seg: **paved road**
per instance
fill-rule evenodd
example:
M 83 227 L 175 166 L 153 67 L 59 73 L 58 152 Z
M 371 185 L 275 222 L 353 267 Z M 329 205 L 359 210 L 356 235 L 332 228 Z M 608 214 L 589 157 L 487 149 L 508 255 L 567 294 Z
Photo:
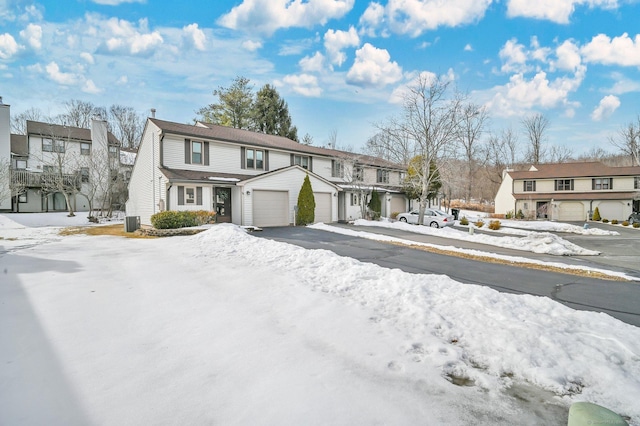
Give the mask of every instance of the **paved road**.
M 574 309 L 604 312 L 623 321 L 636 326 L 640 326 L 640 281 L 632 282 L 616 282 L 515 267 L 447 256 L 389 244 L 302 227 L 276 227 L 253 233 L 256 236 L 290 243 L 310 249 L 328 249 L 340 255 L 354 258 L 364 262 L 371 262 L 387 268 L 398 268 L 407 272 L 443 274 L 463 283 L 485 285 L 499 291 L 520 294 L 529 294 L 548 297 Z M 485 251 L 499 252 L 492 247 L 482 246 Z M 461 246 L 456 242 L 446 240 L 448 245 Z M 429 236 L 418 236 L 421 241 L 430 240 Z M 510 254 L 523 256 L 522 252 L 511 251 Z M 381 228 L 372 228 L 372 232 L 381 231 Z M 574 262 L 580 262 L 580 259 L 565 259 Z M 443 242 L 428 241 L 439 245 Z

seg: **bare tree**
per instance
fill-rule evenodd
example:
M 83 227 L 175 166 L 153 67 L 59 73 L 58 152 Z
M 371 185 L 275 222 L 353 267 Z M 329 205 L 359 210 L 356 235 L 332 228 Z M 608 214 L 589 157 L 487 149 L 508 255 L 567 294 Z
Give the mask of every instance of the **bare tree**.
M 502 181 L 503 173 L 505 170 L 513 167 L 517 160 L 517 148 L 518 144 L 517 135 L 511 128 L 501 130 L 500 135 L 491 134 L 487 140 L 485 147 L 484 160 L 486 167 L 488 179 L 495 184 L 499 185 Z
M 632 165 L 636 165 L 640 166 L 640 115 L 638 115 L 636 123 L 630 123 L 619 130 L 616 137 L 610 137 L 610 142 L 631 159 Z
M 424 213 L 432 193 L 434 184 L 439 177 L 439 170 L 447 159 L 453 156 L 456 141 L 460 131 L 460 123 L 463 99 L 457 91 L 451 90 L 449 81 L 440 76 L 432 77 L 426 74 L 421 74 L 409 88 L 404 98 L 403 108 L 404 116 L 402 121 L 392 121 L 390 126 L 379 128 L 388 141 L 406 141 L 408 150 L 412 154 L 411 163 L 416 170 L 413 178 L 407 177 L 406 185 L 410 185 L 410 192 L 414 194 L 419 201 L 419 212 L 418 223 L 423 224 L 424 220 Z
M 478 157 L 480 149 L 480 138 L 484 130 L 484 126 L 488 120 L 488 114 L 486 109 L 480 106 L 471 103 L 464 106 L 461 112 L 460 125 L 460 129 L 458 138 L 459 144 L 463 150 L 464 159 L 466 163 L 467 172 L 466 177 L 466 187 L 465 200 L 470 201 L 474 183 L 473 179 L 478 167 Z
M 26 125 L 27 121 L 42 121 L 46 119 L 40 110 L 36 108 L 30 108 L 19 114 L 11 116 L 11 132 L 15 134 L 26 135 L 27 131 Z
M 366 142 L 365 152 L 369 155 L 387 160 L 402 165 L 407 166 L 413 155 L 413 151 L 412 142 L 408 134 L 400 130 L 401 125 L 396 119 L 392 118 L 385 124 L 377 126 L 380 131 Z M 396 129 L 393 131 L 389 130 Z
M 546 150 L 544 144 L 546 136 L 546 131 L 550 121 L 542 114 L 538 113 L 524 118 L 521 122 L 529 142 L 529 146 L 526 156 L 526 160 L 535 164 L 542 162 L 546 154 Z
M 71 100 L 64 103 L 66 109 L 66 113 L 59 115 L 55 120 L 60 124 L 82 128 L 90 128 L 92 119 L 96 117 L 101 117 L 106 120 L 107 116 L 106 109 L 103 107 L 98 107 L 89 102 L 78 100 Z
M 78 160 L 74 155 L 68 152 L 69 144 L 67 140 L 58 139 L 52 136 L 50 140 L 52 143 L 52 150 L 51 154 L 43 157 L 44 169 L 41 180 L 43 194 L 51 194 L 60 193 L 64 196 L 69 216 L 75 216 L 73 199 L 75 201 L 75 195 L 79 193 L 81 188 L 81 171 Z
M 120 105 L 112 105 L 109 109 L 110 114 L 109 119 L 110 127 L 117 139 L 121 142 L 122 146 L 129 148 L 137 148 L 141 138 L 145 120 L 143 116 L 139 114 L 137 114 L 133 108 Z
M 313 145 L 313 137 L 308 133 L 306 133 L 303 137 L 300 142 L 301 143 L 305 145 Z
M 561 163 L 566 162 L 572 160 L 573 156 L 573 150 L 566 146 L 562 145 L 558 146 L 555 145 L 550 148 L 549 152 L 548 157 L 549 162 L 556 163 Z

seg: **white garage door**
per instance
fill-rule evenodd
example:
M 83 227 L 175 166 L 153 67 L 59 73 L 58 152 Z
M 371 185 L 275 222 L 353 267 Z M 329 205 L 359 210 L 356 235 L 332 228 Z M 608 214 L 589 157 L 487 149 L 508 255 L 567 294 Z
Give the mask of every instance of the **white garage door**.
M 314 222 L 332 223 L 332 214 L 331 193 L 314 193 L 314 197 L 316 205 L 315 210 L 315 218 Z
M 602 219 L 607 219 L 610 221 L 615 219 L 620 220 L 626 219 L 623 216 L 623 204 L 618 201 L 603 201 L 598 206 L 599 212 Z
M 253 190 L 253 224 L 260 227 L 277 226 L 289 226 L 289 199 L 288 192 L 284 191 Z
M 403 213 L 407 211 L 406 203 L 405 201 L 405 197 L 401 195 L 393 195 L 391 199 L 391 212 L 389 213 Z
M 583 204 L 580 202 L 562 202 L 559 207 L 558 216 L 558 220 L 563 221 L 582 221 L 586 219 L 586 217 Z

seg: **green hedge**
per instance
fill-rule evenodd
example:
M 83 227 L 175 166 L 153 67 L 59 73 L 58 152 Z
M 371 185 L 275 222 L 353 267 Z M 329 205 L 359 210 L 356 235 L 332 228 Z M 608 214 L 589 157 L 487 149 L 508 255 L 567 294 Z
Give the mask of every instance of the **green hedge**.
M 159 229 L 173 229 L 203 225 L 204 224 L 215 223 L 215 212 L 200 210 L 198 211 L 164 211 L 151 216 L 151 222 L 154 228 Z

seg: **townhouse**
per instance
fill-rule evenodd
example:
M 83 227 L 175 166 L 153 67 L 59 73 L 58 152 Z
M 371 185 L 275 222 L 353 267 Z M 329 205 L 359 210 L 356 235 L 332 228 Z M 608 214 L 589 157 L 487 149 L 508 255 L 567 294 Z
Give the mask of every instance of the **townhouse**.
M 304 179 L 308 175 L 311 181 L 316 203 L 316 222 L 331 222 L 361 218 L 367 212 L 365 207 L 373 190 L 379 192 L 382 202 L 382 216 L 389 216 L 393 212 L 404 212 L 408 207 L 408 201 L 402 191 L 405 170 L 400 166 L 374 157 L 302 144 L 286 138 L 205 123 L 183 124 L 151 118 L 147 120 L 132 173 L 126 210 L 127 216 L 139 216 L 141 225 L 149 225 L 153 214 L 166 210 L 216 210 L 218 222 L 229 222 L 244 226 L 284 226 L 294 224 L 297 198 Z
M 560 164 L 537 164 L 524 171 L 505 171 L 502 182 L 495 199 L 495 213 L 500 214 L 523 212 L 526 218 L 566 221 L 582 221 L 590 219 L 597 206 L 602 218 L 624 220 L 634 211 L 640 211 L 640 166 L 626 167 L 611 167 L 599 162 L 576 162 Z

